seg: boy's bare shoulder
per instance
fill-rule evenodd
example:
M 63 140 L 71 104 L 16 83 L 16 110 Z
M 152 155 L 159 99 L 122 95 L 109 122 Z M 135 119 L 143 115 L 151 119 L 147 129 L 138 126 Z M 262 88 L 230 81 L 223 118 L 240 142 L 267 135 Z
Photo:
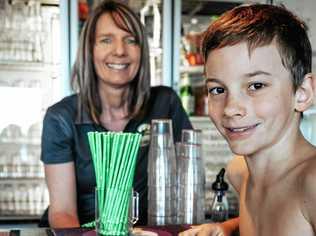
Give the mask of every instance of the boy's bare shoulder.
M 241 186 L 244 179 L 248 174 L 248 170 L 246 162 L 243 156 L 236 156 L 228 163 L 227 168 L 227 176 L 230 182 L 238 193 L 240 192 Z
M 312 184 L 316 186 L 315 184 L 316 176 L 316 148 L 315 148 L 313 153 L 311 153 L 310 157 L 307 158 L 304 162 L 304 166 L 302 169 L 300 173 L 301 175 L 301 180 L 302 180 L 304 185 L 302 186 L 306 186 L 305 184 L 309 185 L 311 180 L 312 182 Z
M 316 229 L 316 200 L 315 202 L 316 196 L 316 182 L 315 184 L 316 178 L 316 150 L 314 155 L 313 155 L 305 161 L 304 166 L 300 173 L 301 174 L 300 178 L 301 182 L 300 187 L 301 185 L 301 201 L 303 214 L 307 221 Z

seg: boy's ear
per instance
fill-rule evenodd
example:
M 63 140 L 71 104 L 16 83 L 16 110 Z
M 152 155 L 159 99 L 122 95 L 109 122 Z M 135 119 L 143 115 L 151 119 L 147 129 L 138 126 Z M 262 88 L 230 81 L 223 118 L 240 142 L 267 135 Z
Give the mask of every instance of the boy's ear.
M 316 87 L 316 76 L 311 73 L 309 73 L 305 75 L 303 82 L 297 89 L 295 95 L 295 110 L 299 112 L 302 112 L 306 110 L 313 104 L 315 95 Z

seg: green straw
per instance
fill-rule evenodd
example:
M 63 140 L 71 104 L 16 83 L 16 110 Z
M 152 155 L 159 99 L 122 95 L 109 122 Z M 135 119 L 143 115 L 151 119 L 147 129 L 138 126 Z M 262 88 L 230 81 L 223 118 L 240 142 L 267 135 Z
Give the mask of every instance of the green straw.
M 97 188 L 100 190 L 97 193 L 98 201 L 99 213 L 101 228 L 106 233 L 126 233 L 127 231 L 128 212 L 135 169 L 141 136 L 140 134 L 107 132 L 89 132 L 88 135 L 89 144 L 92 156 L 96 177 Z

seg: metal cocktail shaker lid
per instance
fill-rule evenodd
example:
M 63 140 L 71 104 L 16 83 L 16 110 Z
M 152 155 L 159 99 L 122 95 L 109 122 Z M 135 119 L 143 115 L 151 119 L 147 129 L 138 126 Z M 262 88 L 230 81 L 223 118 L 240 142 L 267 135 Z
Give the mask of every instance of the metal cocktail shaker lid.
M 172 129 L 171 120 L 169 119 L 153 119 L 152 122 L 152 127 L 151 125 L 152 130 L 151 133 L 154 134 L 172 134 L 172 132 L 171 127 Z

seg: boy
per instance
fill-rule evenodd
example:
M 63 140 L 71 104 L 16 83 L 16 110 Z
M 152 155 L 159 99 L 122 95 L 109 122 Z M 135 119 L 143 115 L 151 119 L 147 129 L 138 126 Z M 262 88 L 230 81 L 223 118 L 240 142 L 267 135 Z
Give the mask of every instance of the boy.
M 206 84 L 208 95 L 209 116 L 229 144 L 233 152 L 240 156 L 233 159 L 229 164 L 227 170 L 229 179 L 239 194 L 240 211 L 239 218 L 229 220 L 221 224 L 205 224 L 186 231 L 181 235 L 230 235 L 233 230 L 238 228 L 241 236 L 295 236 L 300 235 L 309 236 L 316 235 L 316 148 L 306 141 L 299 129 L 302 112 L 308 109 L 312 104 L 314 95 L 313 86 L 315 79 L 311 73 L 311 48 L 304 23 L 283 7 L 256 4 L 238 7 L 227 12 L 209 26 L 202 41 L 202 51 L 205 61 Z

